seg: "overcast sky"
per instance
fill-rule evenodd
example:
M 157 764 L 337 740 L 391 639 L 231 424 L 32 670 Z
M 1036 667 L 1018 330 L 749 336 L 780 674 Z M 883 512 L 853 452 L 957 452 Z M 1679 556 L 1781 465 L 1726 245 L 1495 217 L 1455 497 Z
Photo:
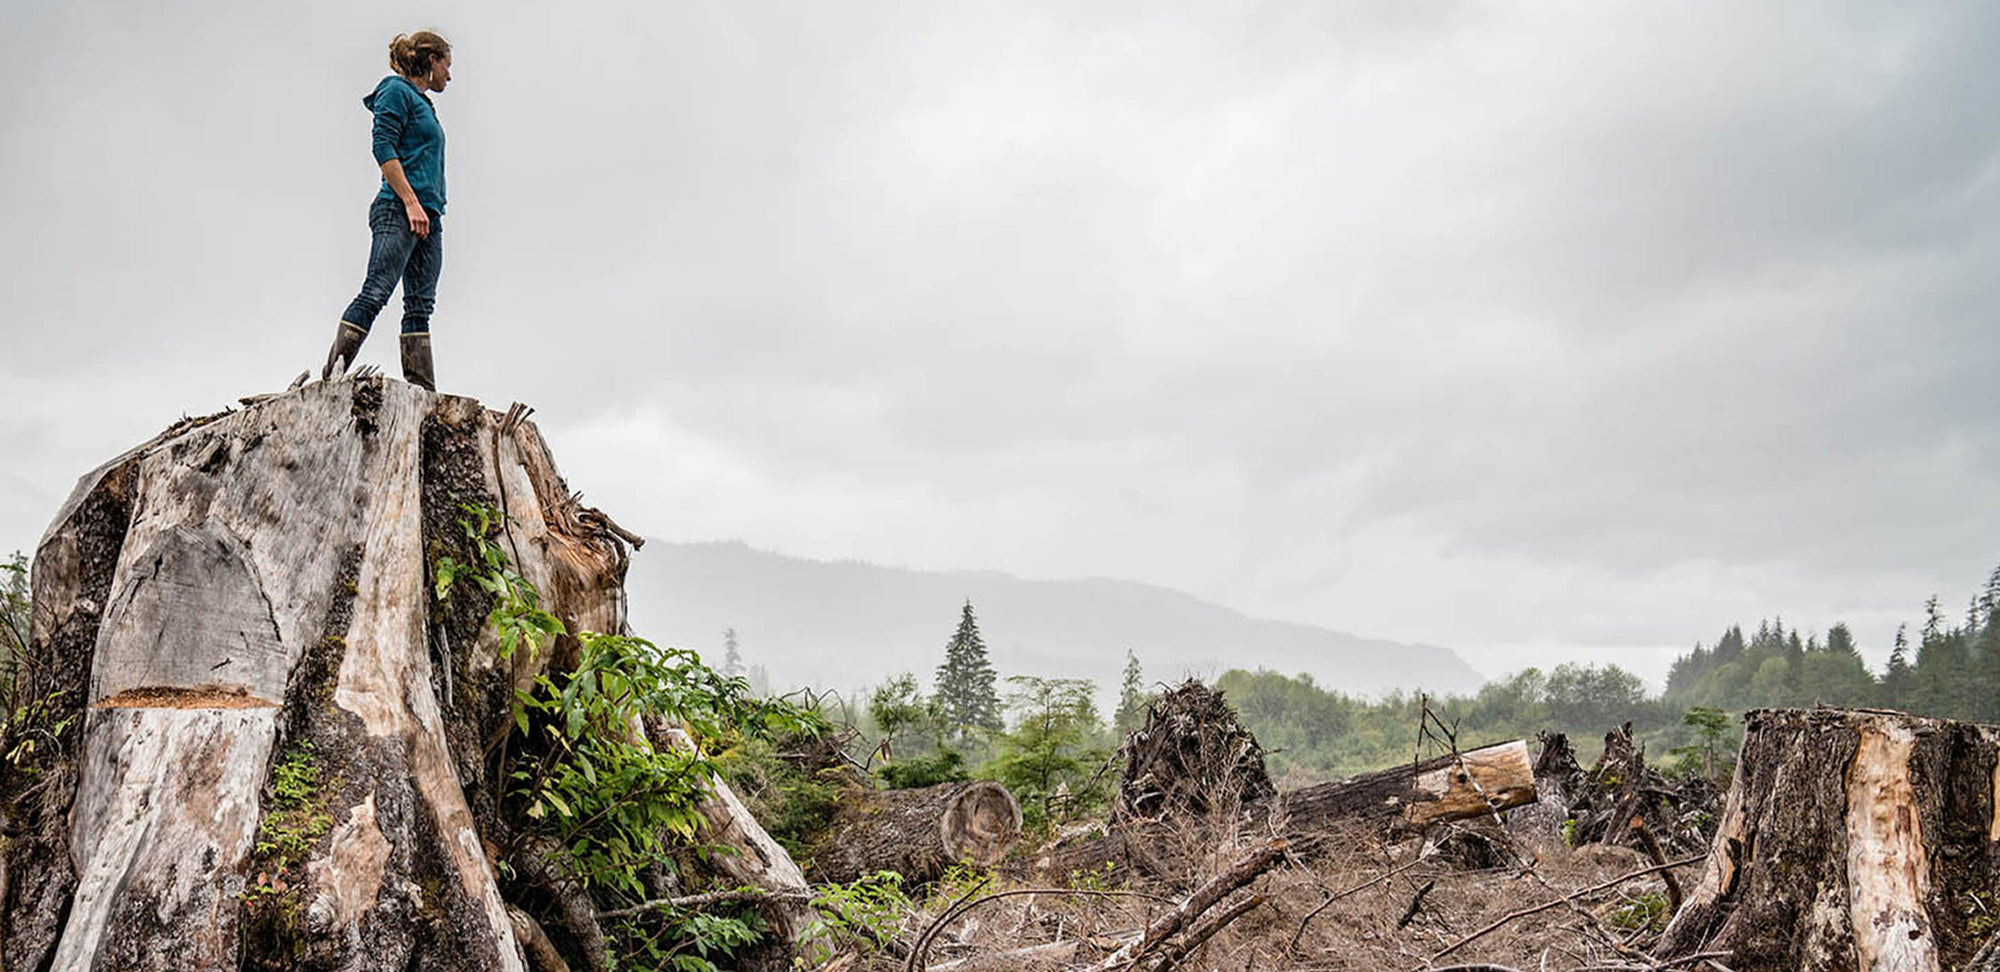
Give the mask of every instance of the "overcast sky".
M 432 25 L 455 41 L 454 83 L 434 100 L 449 137 L 445 264 L 433 329 L 442 389 L 533 406 L 571 485 L 633 529 L 674 541 L 735 538 L 782 553 L 927 568 L 994 568 L 1034 578 L 1104 576 L 1165 584 L 1260 615 L 1454 648 L 1487 674 L 1574 658 L 1619 662 L 1657 678 L 1674 652 L 1769 613 L 1818 628 L 1847 619 L 1873 661 L 1934 591 L 1956 613 L 2000 556 L 2000 8 L 1985 2 L 1305 3 L 273 3 L 0 1 L 0 547 L 31 549 L 76 476 L 187 413 L 209 412 L 318 366 L 367 256 L 366 208 L 377 182 L 362 97 L 384 73 L 391 34 Z M 393 303 L 362 357 L 396 374 Z

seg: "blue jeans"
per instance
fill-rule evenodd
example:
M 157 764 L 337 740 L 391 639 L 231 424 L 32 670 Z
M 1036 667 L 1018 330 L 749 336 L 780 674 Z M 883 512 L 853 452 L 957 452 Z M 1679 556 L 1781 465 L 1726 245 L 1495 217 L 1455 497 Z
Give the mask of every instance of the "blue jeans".
M 397 198 L 377 198 L 369 209 L 369 222 L 373 238 L 366 276 L 360 292 L 342 315 L 343 320 L 367 332 L 401 278 L 403 290 L 404 312 L 401 329 L 404 334 L 428 333 L 442 256 L 442 215 L 426 210 L 431 222 L 428 237 L 418 238 L 410 230 L 404 205 Z

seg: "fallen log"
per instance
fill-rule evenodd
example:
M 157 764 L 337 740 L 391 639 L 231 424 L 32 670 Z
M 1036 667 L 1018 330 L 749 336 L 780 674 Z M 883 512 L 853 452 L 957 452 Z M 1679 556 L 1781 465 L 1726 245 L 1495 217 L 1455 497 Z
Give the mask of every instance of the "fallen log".
M 1248 832 L 1268 828 L 1268 820 L 1283 820 L 1283 832 L 1300 854 L 1309 855 L 1331 834 L 1357 828 L 1390 838 L 1413 835 L 1442 822 L 1490 816 L 1496 811 L 1535 801 L 1532 767 L 1525 741 L 1518 740 L 1338 781 L 1294 790 L 1245 805 L 1241 826 Z M 1047 849 L 1033 861 L 1035 869 L 1056 879 L 1109 866 L 1158 877 L 1172 877 L 1204 843 L 1201 824 L 1188 824 L 1184 830 L 1172 821 L 1160 820 L 1115 827 L 1104 835 Z
M 814 881 L 846 883 L 884 870 L 899 873 L 908 882 L 934 881 L 951 865 L 963 861 L 990 867 L 1001 862 L 1019 839 L 1023 819 L 1018 803 L 1006 786 L 986 779 L 941 784 L 925 788 L 880 791 L 854 787 L 843 790 L 834 822 L 814 836 L 809 849 L 810 875 Z
M 1525 741 L 1518 740 L 1468 751 L 1460 756 L 1446 755 L 1353 778 L 1287 792 L 1277 801 L 1291 829 L 1313 834 L 1344 826 L 1367 826 L 1394 837 L 1418 833 L 1437 823 L 1487 816 L 1495 811 L 1534 802 L 1535 792 L 1532 765 Z
M 1732 951 L 1729 967 L 1739 972 L 1932 972 L 1966 967 L 1981 943 L 1974 918 L 2000 881 L 2000 729 L 1886 710 L 1752 710 L 1735 774 L 1701 880 L 1668 927 L 1654 953 L 1668 957 L 1714 948 Z

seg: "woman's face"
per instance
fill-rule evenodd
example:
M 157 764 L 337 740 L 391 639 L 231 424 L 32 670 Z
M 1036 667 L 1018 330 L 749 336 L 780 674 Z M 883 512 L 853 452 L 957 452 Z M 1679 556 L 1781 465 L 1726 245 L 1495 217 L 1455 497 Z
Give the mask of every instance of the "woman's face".
M 447 54 L 441 58 L 434 59 L 428 73 L 419 79 L 425 89 L 434 92 L 442 92 L 451 79 L 451 56 Z

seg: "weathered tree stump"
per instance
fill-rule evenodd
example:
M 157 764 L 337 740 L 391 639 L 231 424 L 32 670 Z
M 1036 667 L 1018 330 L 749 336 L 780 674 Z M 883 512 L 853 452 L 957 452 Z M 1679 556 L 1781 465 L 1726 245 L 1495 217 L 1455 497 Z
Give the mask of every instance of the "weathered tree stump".
M 1127 737 L 1119 749 L 1126 765 L 1111 817 L 1114 826 L 1170 817 L 1197 819 L 1216 813 L 1232 816 L 1246 804 L 1270 799 L 1276 792 L 1263 759 L 1263 750 L 1219 692 L 1191 678 L 1148 705 L 1143 725 Z
M 1000 863 L 1019 839 L 1023 818 L 1017 801 L 1006 787 L 994 781 L 973 780 L 913 789 L 879 791 L 851 787 L 842 792 L 835 821 L 813 839 L 811 876 L 818 881 L 847 882 L 884 870 L 897 872 L 910 882 L 934 880 L 960 860 L 987 867 Z
M 576 643 L 565 636 L 548 652 L 502 654 L 487 620 L 493 597 L 467 585 L 441 604 L 429 592 L 437 559 L 477 560 L 459 523 L 467 503 L 506 510 L 508 556 L 570 631 L 623 631 L 623 532 L 568 493 L 534 425 L 465 400 L 374 378 L 315 383 L 233 413 L 188 420 L 84 477 L 37 548 L 27 694 L 45 708 L 10 731 L 39 745 L 18 763 L 0 763 L 7 832 L 0 857 L 0 967 L 18 970 L 403 969 L 523 969 L 526 964 L 491 856 L 505 839 L 494 745 L 507 736 L 513 693 L 547 669 L 575 663 Z M 278 768 L 290 773 L 286 806 L 278 805 Z
M 2000 767 L 1995 767 L 1999 729 L 1884 710 L 1757 710 L 1746 715 L 1746 734 L 1734 779 L 1701 883 L 1672 921 L 1655 952 L 1665 958 L 1710 949 L 1730 949 L 1729 967 L 1740 972 L 1944 972 L 1965 967 L 1982 943 L 1975 917 L 1992 914 L 2000 878 Z

